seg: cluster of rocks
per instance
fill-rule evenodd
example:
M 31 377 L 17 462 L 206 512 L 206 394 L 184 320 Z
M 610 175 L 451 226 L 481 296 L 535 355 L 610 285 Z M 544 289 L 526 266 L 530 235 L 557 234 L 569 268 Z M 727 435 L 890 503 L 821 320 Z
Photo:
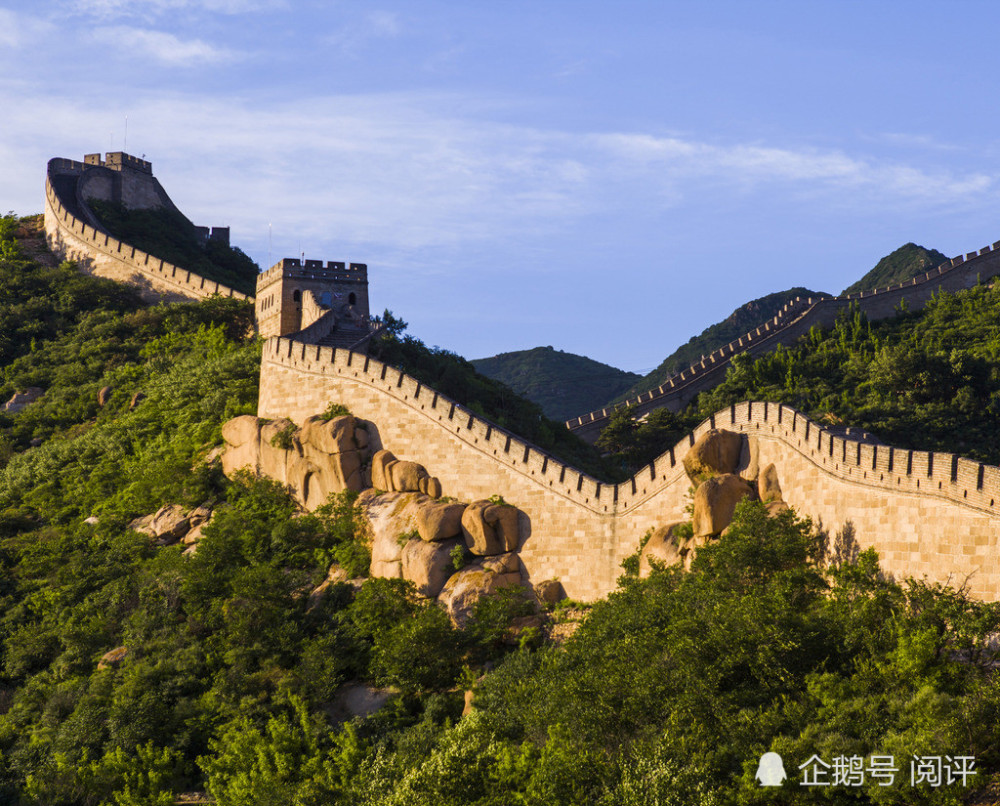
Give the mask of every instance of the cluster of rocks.
M 247 468 L 253 473 L 266 476 L 287 485 L 298 502 L 310 511 L 327 502 L 329 494 L 348 490 L 360 491 L 368 485 L 364 467 L 369 455 L 369 433 L 365 424 L 351 415 L 338 416 L 328 420 L 321 416 L 310 417 L 299 428 L 289 419 L 268 420 L 245 414 L 230 420 L 223 425 L 222 432 L 226 447 L 222 460 L 224 473 L 228 476 L 240 469 Z
M 433 498 L 425 493 L 411 490 L 384 492 L 374 488 L 361 494 L 359 504 L 366 517 L 372 549 L 371 576 L 403 578 L 413 582 L 421 596 L 439 599 L 457 625 L 465 624 L 477 600 L 502 588 L 521 584 L 521 564 L 517 554 L 522 534 L 522 521 L 527 519 L 515 506 L 484 500 L 467 504 Z M 377 455 L 373 465 L 373 477 L 379 464 Z
M 723 534 L 732 521 L 737 504 L 745 498 L 758 499 L 765 503 L 768 513 L 772 516 L 789 508 L 783 500 L 776 468 L 771 464 L 759 469 L 756 441 L 741 434 L 715 428 L 702 435 L 683 458 L 684 469 L 695 488 L 693 500 L 693 516 L 689 526 L 687 522 L 675 522 L 656 528 L 640 554 L 640 576 L 647 577 L 651 571 L 653 562 L 670 565 L 681 561 L 688 568 L 698 547 Z
M 481 500 L 466 504 L 442 497 L 442 484 L 419 463 L 397 459 L 389 450 L 380 449 L 371 454 L 370 468 L 365 467 L 372 441 L 365 423 L 349 415 L 330 419 L 311 417 L 299 429 L 288 419 L 268 421 L 247 414 L 224 423 L 222 432 L 226 445 L 221 464 L 227 476 L 243 468 L 286 484 L 303 507 L 311 509 L 326 502 L 329 493 L 350 489 L 362 492 L 357 502 L 363 515 L 372 556 L 370 576 L 405 579 L 413 582 L 420 596 L 439 599 L 456 625 L 464 626 L 479 599 L 506 587 L 522 585 L 522 568 L 517 552 L 527 529 L 527 516 L 515 507 L 496 500 Z M 540 584 L 534 593 L 539 601 L 553 603 L 565 597 L 560 584 L 553 579 Z M 328 579 L 310 593 L 311 604 L 318 602 L 332 583 L 349 581 L 340 569 L 332 569 Z
M 128 528 L 141 534 L 148 535 L 157 546 L 173 545 L 179 542 L 187 546 L 184 554 L 192 554 L 196 552 L 197 544 L 203 535 L 203 531 L 212 518 L 212 511 L 208 506 L 203 505 L 188 511 L 176 503 L 163 506 L 155 513 L 138 518 L 128 524 Z

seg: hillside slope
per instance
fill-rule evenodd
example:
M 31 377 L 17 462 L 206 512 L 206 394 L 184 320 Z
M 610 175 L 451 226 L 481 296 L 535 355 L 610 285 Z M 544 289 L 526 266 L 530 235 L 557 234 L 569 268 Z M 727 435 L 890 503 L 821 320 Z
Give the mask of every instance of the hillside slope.
M 883 288 L 901 283 L 922 274 L 948 260 L 947 256 L 936 250 L 928 249 L 910 242 L 881 259 L 873 269 L 843 291 L 842 295 Z
M 0 394 L 37 384 L 46 394 L 19 413 L 0 413 L 0 742 L 0 801 L 18 806 L 213 802 L 228 806 L 327 804 L 331 806 L 710 803 L 759 802 L 753 771 L 763 748 L 778 748 L 792 767 L 814 755 L 894 753 L 898 760 L 942 747 L 996 770 L 1000 691 L 993 680 L 1000 611 L 957 592 L 887 579 L 872 552 L 829 565 L 823 561 L 824 538 L 790 511 L 771 518 L 759 504 L 739 508 L 725 538 L 700 548 L 689 574 L 675 566 L 639 580 L 637 553 L 626 561 L 619 591 L 588 609 L 563 601 L 548 618 L 514 590 L 481 600 L 467 629 L 455 630 L 445 612 L 398 579 L 333 579 L 331 567 L 361 574 L 369 558 L 350 494 L 312 515 L 302 514 L 281 484 L 249 478 L 226 479 L 205 454 L 218 445 L 223 420 L 255 409 L 260 345 L 246 336 L 251 306 L 236 299 L 147 307 L 126 288 L 24 258 L 11 238 L 16 222 L 0 217 L 0 321 L 12 326 L 0 364 Z M 212 509 L 194 552 L 129 529 L 130 519 L 165 504 Z M 1000 293 L 978 288 L 966 299 L 944 303 L 931 328 L 975 307 L 968 329 L 931 344 L 932 352 L 985 339 Z M 401 337 L 385 344 L 442 382 L 462 385 L 465 366 Z M 892 340 L 851 322 L 804 347 L 803 360 L 843 341 L 847 357 Z M 882 788 L 874 780 L 849 792 L 858 804 L 913 804 L 914 787 Z M 387 702 L 377 712 L 345 721 L 346 691 Z M 925 802 L 959 802 L 971 787 L 934 788 Z M 544 629 L 561 630 L 572 615 L 579 627 L 570 641 L 546 640 Z M 907 394 L 908 369 L 884 386 Z M 962 354 L 948 360 L 959 375 L 970 371 Z M 463 717 L 464 693 L 475 688 L 473 708 Z M 96 397 L 103 385 L 113 389 L 102 407 Z
M 539 405 L 547 416 L 555 420 L 564 421 L 601 406 L 635 384 L 641 377 L 635 373 L 627 372 L 586 357 L 558 350 L 549 346 L 500 354 L 489 358 L 473 359 L 471 362 L 478 372 L 501 382 Z

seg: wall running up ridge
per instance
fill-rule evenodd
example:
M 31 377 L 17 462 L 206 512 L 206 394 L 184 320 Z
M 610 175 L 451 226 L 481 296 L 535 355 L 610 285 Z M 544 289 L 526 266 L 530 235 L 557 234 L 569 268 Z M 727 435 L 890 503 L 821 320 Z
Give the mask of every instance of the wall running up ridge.
M 896 314 L 903 302 L 909 310 L 919 310 L 940 290 L 953 292 L 973 287 L 977 282 L 1000 274 L 1000 240 L 991 246 L 955 258 L 910 281 L 881 289 L 822 299 L 798 298 L 787 304 L 778 315 L 763 325 L 709 355 L 687 369 L 673 376 L 656 389 L 612 407 L 599 409 L 568 421 L 566 426 L 581 438 L 594 443 L 614 411 L 627 405 L 634 406 L 638 416 L 662 407 L 677 412 L 691 402 L 696 396 L 721 382 L 732 356 L 744 352 L 754 356 L 774 350 L 778 345 L 791 345 L 815 326 L 830 327 L 841 311 L 855 303 L 871 321 L 886 318 Z
M 859 547 L 876 547 L 886 570 L 900 578 L 909 575 L 957 585 L 967 582 L 971 594 L 984 600 L 1000 600 L 1000 554 L 997 550 L 1000 496 L 1000 470 L 949 454 L 919 452 L 863 443 L 832 434 L 786 405 L 747 402 L 716 413 L 675 446 L 625 483 L 609 486 L 581 473 L 397 370 L 358 353 L 307 344 L 287 338 L 272 338 L 264 345 L 258 415 L 271 418 L 286 416 L 299 423 L 337 401 L 377 427 L 376 447 L 389 448 L 398 458 L 419 462 L 441 480 L 444 494 L 469 501 L 499 493 L 527 514 L 532 527 L 519 552 L 529 581 L 559 578 L 569 597 L 591 601 L 615 589 L 622 559 L 633 553 L 646 529 L 683 519 L 690 484 L 681 461 L 698 436 L 715 426 L 743 433 L 755 444 L 760 467 L 775 463 L 785 500 L 802 514 L 809 515 L 832 535 L 852 524 Z
M 116 239 L 101 229 L 87 213 L 88 208 L 79 193 L 78 179 L 84 175 L 85 164 L 67 159 L 57 158 L 49 161 L 46 175 L 44 217 L 46 237 L 52 251 L 64 259 L 76 261 L 81 269 L 88 273 L 138 287 L 145 300 L 173 302 L 204 299 L 214 294 L 241 299 L 249 299 L 246 295 L 148 254 Z

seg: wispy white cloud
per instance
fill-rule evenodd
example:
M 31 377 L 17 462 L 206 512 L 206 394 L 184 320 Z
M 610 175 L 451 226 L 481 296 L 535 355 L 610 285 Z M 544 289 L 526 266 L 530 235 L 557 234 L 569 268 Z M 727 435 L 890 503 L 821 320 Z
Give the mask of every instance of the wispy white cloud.
M 199 39 L 183 39 L 169 32 L 124 26 L 96 29 L 89 34 L 93 40 L 109 47 L 111 53 L 126 54 L 172 66 L 187 67 L 226 62 L 239 58 L 239 54 L 229 49 L 216 46 Z
M 455 108 L 454 98 L 413 94 L 316 97 L 260 107 L 237 98 L 199 98 L 165 93 L 130 101 L 113 110 L 84 97 L 54 99 L 8 98 L 0 85 L 0 104 L 10 111 L 7 123 L 48 156 L 70 156 L 108 146 L 108 131 L 118 130 L 123 116 L 129 115 L 129 149 L 152 159 L 170 192 L 182 188 L 181 208 L 207 223 L 230 223 L 239 230 L 261 232 L 273 221 L 275 234 L 301 241 L 321 248 L 333 241 L 411 254 L 430 248 L 483 248 L 541 234 L 577 231 L 585 217 L 610 217 L 631 210 L 669 209 L 720 194 L 763 194 L 764 199 L 808 197 L 818 210 L 837 205 L 859 211 L 916 205 L 924 211 L 983 202 L 983 196 L 998 191 L 995 177 L 979 172 L 937 171 L 840 151 L 702 142 L 692 136 L 625 133 L 570 133 L 435 114 L 434 109 Z M 221 58 L 209 45 L 179 42 L 155 31 L 144 45 L 174 63 Z
M 599 148 L 604 148 L 625 170 L 637 168 L 652 173 L 653 180 L 675 185 L 685 180 L 708 178 L 746 187 L 769 183 L 783 183 L 801 186 L 802 190 L 830 192 L 861 191 L 880 197 L 955 199 L 994 187 L 997 179 L 986 174 L 976 172 L 957 174 L 951 171 L 934 172 L 906 164 L 862 155 L 854 156 L 835 150 L 824 151 L 812 148 L 781 148 L 738 143 L 723 145 L 705 143 L 678 137 L 660 137 L 643 134 L 603 134 L 593 136 Z
M 65 6 L 74 13 L 105 19 L 113 18 L 120 19 L 128 17 L 146 18 L 180 10 L 235 15 L 287 8 L 287 0 L 67 0 Z

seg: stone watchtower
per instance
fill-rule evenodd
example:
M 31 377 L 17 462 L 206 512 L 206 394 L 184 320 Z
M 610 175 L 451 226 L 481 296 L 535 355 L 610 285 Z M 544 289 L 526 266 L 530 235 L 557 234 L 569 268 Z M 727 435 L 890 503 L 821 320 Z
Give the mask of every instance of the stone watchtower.
M 367 332 L 369 316 L 367 265 L 360 263 L 328 262 L 285 258 L 258 277 L 256 290 L 255 311 L 259 334 L 264 338 L 291 335 L 322 319 L 336 321 L 338 330 L 362 333 Z

